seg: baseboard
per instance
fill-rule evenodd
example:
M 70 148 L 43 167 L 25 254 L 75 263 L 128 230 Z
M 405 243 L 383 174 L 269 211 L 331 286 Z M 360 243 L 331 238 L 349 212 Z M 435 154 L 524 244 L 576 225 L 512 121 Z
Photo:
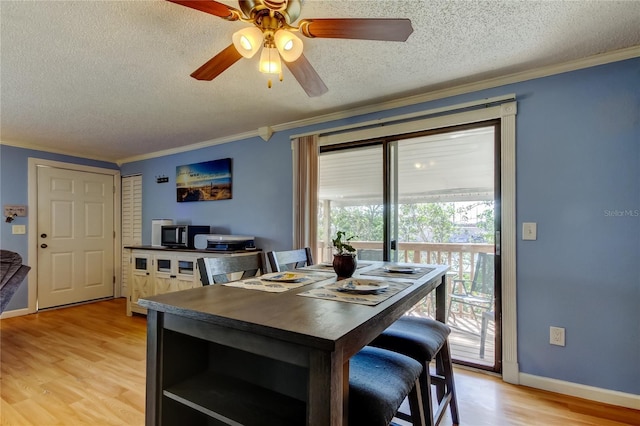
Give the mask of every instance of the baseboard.
M 14 317 L 26 315 L 32 313 L 29 309 L 30 308 L 19 308 L 21 309 L 16 309 L 8 311 L 4 311 L 0 316 L 0 319 L 4 319 Z
M 519 377 L 519 381 L 521 385 L 581 398 L 608 404 L 639 410 L 640 410 L 640 395 L 633 394 L 568 382 L 524 373 L 520 373 Z

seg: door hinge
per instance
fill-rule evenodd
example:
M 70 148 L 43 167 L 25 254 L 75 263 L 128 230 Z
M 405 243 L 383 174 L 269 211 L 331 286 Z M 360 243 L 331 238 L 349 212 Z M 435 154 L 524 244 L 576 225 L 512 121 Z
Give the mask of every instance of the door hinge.
M 113 284 L 117 283 L 116 282 L 116 278 L 117 277 L 113 276 Z

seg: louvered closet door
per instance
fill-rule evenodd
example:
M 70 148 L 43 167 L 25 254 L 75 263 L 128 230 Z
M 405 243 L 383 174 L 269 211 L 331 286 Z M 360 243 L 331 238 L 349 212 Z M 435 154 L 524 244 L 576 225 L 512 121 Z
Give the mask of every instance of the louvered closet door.
M 121 288 L 123 296 L 129 295 L 130 267 L 131 255 L 130 250 L 124 248 L 125 246 L 142 245 L 142 175 L 122 177 L 122 242 L 123 248 L 122 253 L 122 284 Z

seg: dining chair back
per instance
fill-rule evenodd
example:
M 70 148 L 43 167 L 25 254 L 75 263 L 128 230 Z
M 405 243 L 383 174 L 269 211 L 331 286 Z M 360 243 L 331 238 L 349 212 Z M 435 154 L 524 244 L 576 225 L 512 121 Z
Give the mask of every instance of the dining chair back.
M 197 259 L 201 280 L 203 285 L 209 285 L 228 282 L 255 276 L 260 275 L 262 272 L 264 262 L 263 258 L 264 256 L 262 252 L 255 252 L 255 253 L 232 256 L 210 257 Z
M 314 264 L 311 249 L 308 247 L 305 248 L 286 251 L 271 251 L 267 253 L 269 264 L 272 272 L 280 272 L 312 265 Z

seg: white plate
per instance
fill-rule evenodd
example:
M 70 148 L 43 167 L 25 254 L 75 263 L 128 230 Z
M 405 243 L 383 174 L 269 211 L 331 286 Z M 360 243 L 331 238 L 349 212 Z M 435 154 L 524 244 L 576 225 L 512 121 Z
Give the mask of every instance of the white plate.
M 294 283 L 303 281 L 307 276 L 304 274 L 293 272 L 276 272 L 278 273 L 273 273 L 262 275 L 260 278 L 261 280 L 279 282 L 285 282 Z
M 416 268 L 403 266 L 388 266 L 384 268 L 386 272 L 399 273 L 406 273 L 404 274 L 410 273 L 414 273 L 418 270 Z
M 389 287 L 388 284 L 379 281 L 358 279 L 348 279 L 341 282 L 341 284 L 338 289 L 339 291 L 359 293 L 376 293 L 385 290 Z

